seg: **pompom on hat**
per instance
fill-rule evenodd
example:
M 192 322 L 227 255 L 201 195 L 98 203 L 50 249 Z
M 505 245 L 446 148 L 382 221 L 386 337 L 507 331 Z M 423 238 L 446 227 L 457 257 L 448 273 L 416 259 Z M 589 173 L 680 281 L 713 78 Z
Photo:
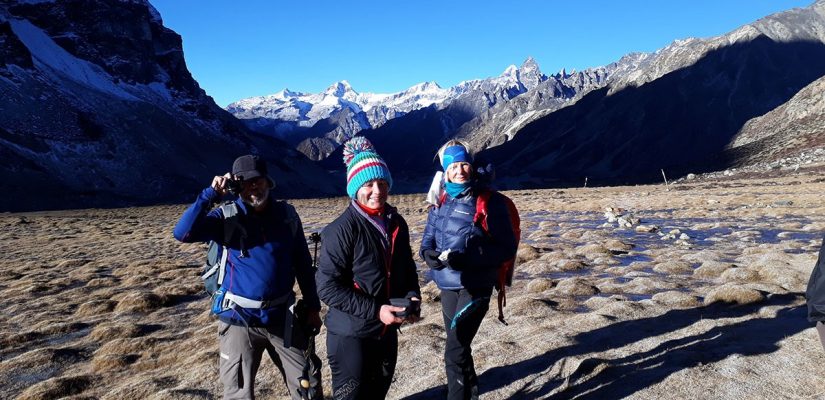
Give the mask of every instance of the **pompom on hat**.
M 384 179 L 392 188 L 392 180 L 390 172 L 384 160 L 380 157 L 371 143 L 365 137 L 357 136 L 352 138 L 343 145 L 343 159 L 344 163 L 347 167 L 347 184 L 346 188 L 348 196 L 354 199 L 359 188 L 366 183 L 372 180 L 379 179 Z

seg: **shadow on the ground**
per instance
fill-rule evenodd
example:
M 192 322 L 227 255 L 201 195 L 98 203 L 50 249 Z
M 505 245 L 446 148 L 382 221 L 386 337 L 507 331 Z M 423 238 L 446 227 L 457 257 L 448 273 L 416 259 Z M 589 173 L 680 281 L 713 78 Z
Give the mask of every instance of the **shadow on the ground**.
M 513 394 L 513 398 L 537 398 L 558 391 L 548 398 L 573 398 L 592 399 L 625 397 L 658 382 L 683 369 L 715 362 L 734 354 L 746 355 L 765 354 L 776 351 L 780 340 L 806 329 L 810 325 L 805 320 L 805 306 L 790 306 L 802 298 L 802 294 L 792 293 L 782 295 L 770 295 L 766 301 L 759 304 L 742 306 L 719 304 L 683 310 L 672 310 L 660 316 L 620 322 L 574 336 L 576 344 L 551 350 L 539 356 L 509 365 L 492 368 L 479 375 L 480 393 L 489 393 L 516 381 L 548 371 L 558 362 L 564 359 L 626 346 L 650 337 L 660 336 L 689 326 L 701 320 L 733 318 L 757 313 L 760 308 L 770 306 L 789 306 L 780 310 L 776 317 L 751 319 L 731 325 L 715 327 L 704 333 L 664 342 L 653 349 L 615 359 L 583 359 L 570 375 L 544 383 L 538 388 L 532 385 L 532 380 L 525 381 L 523 389 Z M 410 396 L 406 399 L 446 398 L 446 385 L 441 385 Z M 566 385 L 565 390 L 557 391 Z

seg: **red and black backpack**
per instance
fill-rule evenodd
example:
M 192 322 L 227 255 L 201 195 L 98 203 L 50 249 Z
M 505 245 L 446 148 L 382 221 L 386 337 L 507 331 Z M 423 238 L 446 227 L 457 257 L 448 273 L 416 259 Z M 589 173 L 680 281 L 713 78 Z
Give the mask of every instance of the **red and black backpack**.
M 518 211 L 512 200 L 499 192 L 490 190 L 484 190 L 477 194 L 476 205 L 476 210 L 473 221 L 488 235 L 491 235 L 487 224 L 488 206 L 491 197 L 495 194 L 500 197 L 506 206 L 511 227 L 513 231 L 517 246 L 520 240 L 521 233 L 520 226 L 520 219 Z M 508 259 L 501 264 L 498 271 L 498 278 L 496 284 L 496 289 L 498 292 L 498 309 L 499 313 L 498 320 L 507 325 L 503 315 L 503 309 L 506 305 L 506 287 L 511 286 L 513 277 L 516 258 L 515 252 L 512 258 Z

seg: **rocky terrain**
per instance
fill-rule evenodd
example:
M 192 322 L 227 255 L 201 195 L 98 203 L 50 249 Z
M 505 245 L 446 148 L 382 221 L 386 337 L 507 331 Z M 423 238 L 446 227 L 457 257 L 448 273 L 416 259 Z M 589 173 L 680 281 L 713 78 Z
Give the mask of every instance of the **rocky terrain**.
M 325 158 L 344 141 L 364 130 L 378 129 L 391 120 L 398 118 L 402 119 L 404 124 L 414 124 L 416 119 L 401 118 L 411 112 L 423 110 L 443 114 L 442 120 L 453 119 L 458 114 L 468 114 L 457 122 L 437 128 L 441 136 L 454 134 L 460 124 L 498 104 L 502 103 L 533 89 L 548 80 L 559 86 L 564 85 L 558 76 L 545 76 L 534 59 L 528 58 L 519 68 L 514 65 L 508 66 L 500 76 L 464 81 L 452 87 L 444 89 L 434 82 L 424 82 L 400 92 L 388 94 L 360 93 L 354 90 L 347 81 L 336 82 L 321 93 L 311 94 L 295 92 L 285 89 L 272 95 L 242 99 L 227 106 L 227 110 L 240 119 L 251 129 L 286 141 L 311 158 L 317 160 Z M 565 87 L 564 93 L 560 92 L 554 96 L 569 96 L 573 87 Z M 394 136 L 402 135 L 394 131 Z M 570 82 L 576 82 L 575 76 Z
M 825 45 L 821 38 L 793 29 L 802 19 L 816 33 L 825 20 L 825 3 L 818 3 L 808 8 L 793 10 L 773 16 L 719 38 L 706 41 L 691 41 L 683 51 L 689 61 L 701 53 L 695 62 L 671 71 L 638 86 L 630 84 L 619 89 L 610 86 L 592 91 L 573 104 L 528 123 L 509 141 L 486 152 L 487 156 L 498 164 L 502 175 L 512 179 L 512 187 L 563 185 L 588 179 L 616 183 L 648 182 L 659 177 L 661 168 L 677 177 L 692 171 L 707 172 L 756 161 L 774 161 L 818 145 L 823 127 L 820 123 L 823 113 L 816 90 L 818 81 L 825 73 Z M 671 67 L 674 61 L 666 57 L 660 61 Z M 795 33 L 778 36 L 772 32 L 786 33 L 790 30 Z M 762 25 L 769 26 L 774 30 L 756 29 Z M 787 122 L 772 124 L 783 116 Z M 760 135 L 771 136 L 760 143 Z
M 239 154 L 256 153 L 270 161 L 280 194 L 295 197 L 330 195 L 342 174 L 339 144 L 356 133 L 369 137 L 394 171 L 397 192 L 411 193 L 430 181 L 435 150 L 448 139 L 460 136 L 495 164 L 503 187 L 514 189 L 578 186 L 586 179 L 595 184 L 631 184 L 657 181 L 662 170 L 672 177 L 775 163 L 821 147 L 825 114 L 821 93 L 825 64 L 825 0 L 818 0 L 810 6 L 774 14 L 717 37 L 680 39 L 653 53 L 631 53 L 606 66 L 546 75 L 532 58 L 507 68 L 500 76 L 465 81 L 447 89 L 429 81 L 394 94 L 358 93 L 344 80 L 315 95 L 286 90 L 273 95 L 239 101 L 230 108 L 243 122 L 217 106 L 187 71 L 179 35 L 164 26 L 162 18 L 147 0 L 103 0 L 29 1 L 19 0 L 0 2 L 0 166 L 1 211 L 120 206 L 180 202 L 230 165 Z
M 774 162 L 821 146 L 825 115 L 819 89 L 825 70 L 825 2 L 820 0 L 807 7 L 776 13 L 717 37 L 680 39 L 653 53 L 632 53 L 607 66 L 570 73 L 564 71 L 532 81 L 536 84 L 526 90 L 511 91 L 507 86 L 480 88 L 446 102 L 406 113 L 377 128 L 363 129 L 358 133 L 369 138 L 398 173 L 399 188 L 413 188 L 425 181 L 433 169 L 430 162 L 437 147 L 451 137 L 461 137 L 499 166 L 499 177 L 504 177 L 509 188 L 578 186 L 585 178 L 605 184 L 647 183 L 659 179 L 661 169 L 676 177 L 692 172 L 711 172 L 763 162 Z M 539 71 L 529 59 L 518 70 Z M 336 152 L 331 153 L 334 163 L 324 163 L 326 168 L 340 167 Z
M 257 135 L 220 107 L 202 90 L 186 68 L 180 36 L 163 26 L 162 18 L 147 1 L 94 0 L 26 1 L 0 1 L 0 176 L 0 189 L 5 194 L 0 201 L 1 211 L 140 204 L 180 201 L 209 182 L 212 176 L 227 171 L 236 156 L 253 152 L 271 161 L 274 176 L 279 174 L 283 187 L 291 184 L 296 195 L 332 193 L 327 175 L 298 152 L 279 140 Z
M 806 315 L 803 293 L 825 231 L 825 163 L 820 151 L 777 163 L 696 176 L 660 185 L 509 191 L 521 213 L 523 231 L 516 277 L 504 312 L 510 326 L 501 325 L 490 312 L 473 345 L 484 398 L 602 399 L 607 398 L 820 398 L 825 392 L 825 353 Z M 79 399 L 220 399 L 216 329 L 198 278 L 205 246 L 176 243 L 170 231 L 186 205 L 101 210 L 92 209 L 0 215 L 0 250 L 9 261 L 0 268 L 0 293 L 7 302 L 0 319 L 0 394 L 1 398 L 48 399 L 70 396 Z M 424 300 L 422 321 L 402 328 L 398 369 L 388 398 L 430 399 L 443 397 L 445 377 L 441 364 L 444 339 L 438 294 L 418 259 Z M 322 228 L 347 204 L 344 198 L 294 201 L 309 234 Z M 410 223 L 413 249 L 418 247 L 426 214 L 422 195 L 395 195 L 390 198 Z M 286 398 L 283 385 L 270 362 L 263 362 L 257 387 L 259 398 Z M 324 330 L 318 339 L 320 358 L 325 359 Z M 329 397 L 329 369 L 322 370 Z

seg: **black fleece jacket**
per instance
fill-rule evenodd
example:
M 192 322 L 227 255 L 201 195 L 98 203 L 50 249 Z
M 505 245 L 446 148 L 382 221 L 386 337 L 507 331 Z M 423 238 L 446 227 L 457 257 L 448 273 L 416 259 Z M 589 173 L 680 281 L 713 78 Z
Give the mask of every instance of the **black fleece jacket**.
M 385 205 L 386 231 L 368 216 L 355 204 L 351 204 L 342 214 L 322 231 L 322 244 L 316 277 L 319 298 L 330 307 L 325 322 L 328 330 L 339 335 L 362 338 L 379 337 L 384 331 L 384 326 L 379 317 L 380 305 L 389 304 L 389 298 L 406 297 L 413 294 L 420 297 L 418 278 L 410 247 L 408 226 L 404 219 L 389 205 Z

